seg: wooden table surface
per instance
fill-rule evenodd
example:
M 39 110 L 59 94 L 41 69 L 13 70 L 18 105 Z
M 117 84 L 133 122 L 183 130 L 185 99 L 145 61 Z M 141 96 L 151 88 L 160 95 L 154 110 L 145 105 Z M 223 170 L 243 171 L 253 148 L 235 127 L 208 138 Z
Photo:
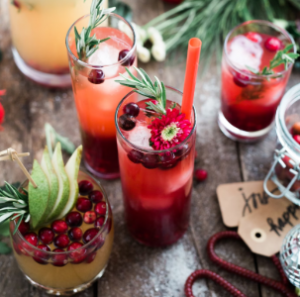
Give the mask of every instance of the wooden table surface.
M 190 273 L 199 268 L 211 269 L 229 281 L 249 297 L 281 296 L 273 291 L 222 270 L 211 263 L 206 254 L 206 242 L 215 233 L 226 229 L 223 224 L 216 195 L 216 187 L 220 184 L 225 183 L 263 179 L 270 166 L 276 142 L 276 135 L 274 129 L 263 142 L 252 145 L 236 143 L 226 138 L 220 131 L 217 124 L 217 115 L 220 104 L 220 65 L 213 64 L 206 75 L 198 80 L 196 88 L 195 103 L 198 117 L 197 134 L 197 149 L 198 155 L 195 166 L 206 169 L 210 177 L 203 183 L 194 182 L 190 223 L 187 233 L 176 244 L 164 249 L 151 249 L 137 243 L 129 235 L 124 222 L 121 185 L 120 180 L 110 181 L 101 181 L 109 196 L 115 219 L 115 241 L 109 264 L 103 277 L 89 289 L 77 296 L 112 297 L 184 297 L 184 284 Z M 32 156 L 40 156 L 45 145 L 44 126 L 45 122 L 49 122 L 62 134 L 69 137 L 76 145 L 80 145 L 80 137 L 72 90 L 68 89 L 61 91 L 44 89 L 23 77 L 15 66 L 11 51 L 11 41 L 8 22 L 7 1 L 0 0 L 0 48 L 3 53 L 3 59 L 0 65 L 0 89 L 7 89 L 7 94 L 2 100 L 6 113 L 4 131 L 0 132 L 0 151 L 11 146 L 19 151 L 30 151 Z M 19 270 L 12 255 L 1 255 L 0 260 L 0 297 L 41 297 L 47 295 L 29 285 Z M 278 273 L 269 259 L 251 254 L 245 244 L 229 240 L 217 248 L 217 252 L 222 258 L 262 274 L 279 279 Z M 185 65 L 153 62 L 145 65 L 139 64 L 151 75 L 156 75 L 167 84 L 182 89 Z M 134 12 L 134 21 L 139 24 L 144 24 L 167 9 L 161 0 L 127 0 Z M 225 297 L 232 296 L 211 281 L 200 280 L 194 286 L 194 293 L 196 297 L 219 296 Z M 8 162 L 1 162 L 0 181 L 16 182 L 25 178 L 16 164 Z M 289 82 L 288 88 L 298 83 L 300 75 L 294 72 Z M 31 169 L 32 157 L 24 159 L 27 168 Z

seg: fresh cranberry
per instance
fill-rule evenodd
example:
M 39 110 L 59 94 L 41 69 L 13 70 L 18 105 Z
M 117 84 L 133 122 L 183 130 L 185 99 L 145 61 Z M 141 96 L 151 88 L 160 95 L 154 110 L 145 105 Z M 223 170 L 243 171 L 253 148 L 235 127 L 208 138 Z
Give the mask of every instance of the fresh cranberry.
M 278 38 L 274 37 L 272 37 L 268 38 L 265 42 L 265 46 L 267 50 L 268 48 L 268 50 L 273 52 L 277 51 L 282 47 L 282 43 L 281 42 Z
M 67 256 L 66 254 L 62 254 L 62 253 L 66 252 L 62 249 L 57 248 L 52 251 L 57 253 L 58 254 L 54 254 L 52 257 L 52 262 L 53 260 L 52 264 L 55 266 L 61 267 L 67 264 L 66 261 L 67 263 Z
M 104 216 L 100 216 L 95 222 L 95 227 L 101 228 L 103 226 L 105 219 L 105 217 Z
M 167 152 L 160 156 L 160 160 L 161 164 L 160 163 L 160 168 L 165 169 L 167 169 L 175 167 L 177 163 L 177 160 L 175 154 L 172 152 Z
M 86 243 L 90 242 L 94 237 L 98 234 L 99 230 L 98 228 L 92 228 L 87 230 L 86 230 L 84 234 L 83 235 L 83 242 Z
M 79 187 L 79 193 L 82 195 L 88 195 L 93 189 L 93 184 L 90 182 L 86 180 L 82 180 L 84 181 L 80 181 L 78 185 Z
M 20 224 L 18 229 L 23 236 L 27 233 L 29 232 L 30 228 L 30 227 L 29 223 L 26 223 L 23 219 L 22 222 Z
M 79 198 L 78 199 L 76 205 L 77 210 L 81 212 L 86 212 L 92 209 L 92 203 L 89 199 L 81 197 Z
M 87 256 L 85 261 L 86 263 L 90 263 L 95 259 L 97 252 L 93 252 L 91 253 Z
M 158 165 L 158 160 L 156 155 L 152 154 L 145 154 L 142 161 L 143 166 L 148 169 L 152 169 L 157 167 Z
M 141 162 L 143 158 L 144 154 L 136 150 L 131 150 L 128 154 L 128 156 L 129 160 L 136 164 L 141 163 Z
M 82 262 L 85 259 L 86 255 L 86 249 L 82 248 L 83 244 L 78 242 L 71 243 L 67 250 L 69 251 L 73 251 L 70 253 L 70 257 L 73 261 L 73 263 L 77 264 Z
M 105 76 L 104 72 L 100 69 L 93 69 L 89 74 L 88 79 L 91 83 L 96 84 L 100 84 L 104 82 L 105 80 Z
M 89 198 L 93 203 L 97 203 L 102 201 L 103 197 L 103 196 L 102 192 L 101 192 L 97 190 L 94 191 L 93 191 L 89 194 Z
M 40 229 L 39 233 L 39 237 L 40 239 L 45 245 L 50 244 L 53 242 L 54 234 L 54 232 L 49 228 L 43 228 L 41 229 Z
M 126 114 L 130 116 L 137 117 L 139 113 L 140 109 L 138 105 L 135 103 L 129 103 L 127 104 L 123 107 L 123 111 L 125 115 Z
M 66 222 L 62 220 L 57 220 L 53 222 L 51 226 L 52 230 L 57 233 L 60 234 L 66 233 L 68 229 L 68 226 Z
M 250 78 L 250 77 L 244 74 L 240 73 L 236 73 L 233 78 L 234 83 L 238 86 L 243 88 L 247 86 L 249 84 Z M 250 73 L 250 71 L 244 70 L 243 71 L 243 72 L 247 72 Z
M 246 37 L 252 41 L 255 42 L 257 42 L 261 39 L 258 33 L 254 32 L 248 32 L 247 34 L 246 32 Z
M 121 51 L 120 52 L 118 57 L 118 61 L 124 60 L 123 59 L 127 56 L 129 57 L 120 64 L 123 66 L 132 66 L 134 62 L 135 58 L 135 56 L 134 55 L 128 56 L 129 52 L 129 50 L 125 49 Z
M 96 218 L 96 213 L 93 211 L 89 211 L 84 214 L 84 218 L 83 219 L 86 224 L 91 224 L 95 222 Z
M 185 144 L 183 145 L 174 151 L 175 156 L 180 157 L 184 157 L 182 156 L 186 155 L 187 152 L 189 148 L 189 145 L 187 144 Z
M 294 135 L 293 138 L 299 145 L 300 143 L 300 135 Z
M 73 241 L 77 241 L 81 240 L 82 236 L 82 230 L 78 227 L 73 227 L 75 228 L 71 228 L 68 233 L 71 240 Z
M 194 174 L 196 179 L 199 181 L 203 181 L 206 180 L 208 174 L 206 173 L 208 172 L 202 169 L 197 169 Z
M 82 222 L 82 217 L 80 213 L 78 212 L 72 211 L 74 212 L 70 212 L 66 217 L 66 220 L 67 224 L 71 227 L 77 227 L 81 226 Z
M 95 212 L 99 215 L 105 215 L 106 213 L 106 202 L 102 201 L 102 202 L 97 203 L 95 207 Z
M 57 236 L 54 239 L 54 244 L 55 246 L 60 248 L 64 248 L 68 246 L 70 241 L 68 236 L 65 234 L 61 234 Z
M 35 250 L 33 258 L 37 263 L 42 264 L 47 264 L 47 261 L 49 257 L 46 252 L 49 252 L 50 250 L 50 248 L 46 245 L 41 244 L 36 247 L 41 250 Z
M 135 123 L 136 121 L 134 117 L 123 114 L 123 115 L 119 117 L 119 124 L 120 128 L 126 131 L 132 130 L 135 127 L 136 123 Z
M 296 122 L 292 127 L 292 134 L 295 135 L 300 135 L 300 122 Z
M 20 1 L 14 0 L 10 3 L 13 5 L 19 10 L 21 9 L 21 4 L 18 2 Z
M 26 241 L 35 246 L 37 246 L 38 242 L 38 237 L 35 233 L 31 232 L 31 233 L 26 234 L 24 237 Z

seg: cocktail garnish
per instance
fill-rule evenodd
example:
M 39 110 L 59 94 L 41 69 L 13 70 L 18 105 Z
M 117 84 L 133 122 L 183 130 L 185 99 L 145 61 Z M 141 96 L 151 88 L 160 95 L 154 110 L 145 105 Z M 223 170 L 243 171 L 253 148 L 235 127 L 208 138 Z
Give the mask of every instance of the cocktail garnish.
M 166 91 L 164 83 L 162 82 L 155 76 L 155 81 L 153 84 L 147 73 L 141 68 L 137 68 L 133 66 L 136 71 L 140 75 L 141 79 L 139 79 L 132 74 L 128 68 L 125 68 L 131 79 L 120 73 L 124 80 L 115 80 L 122 85 L 132 88 L 135 88 L 135 92 L 143 96 L 154 99 L 158 102 L 155 104 L 151 101 L 146 103 L 147 105 L 147 109 L 152 110 L 158 113 L 162 114 L 166 114 Z
M 185 119 L 185 114 L 180 112 L 180 110 L 176 109 L 167 109 L 166 114 L 159 118 L 154 119 L 148 127 L 151 131 L 150 145 L 156 150 L 161 150 L 168 149 L 177 145 L 183 141 L 190 133 L 192 129 L 190 121 Z
M 91 36 L 91 32 L 108 18 L 107 15 L 115 10 L 115 7 L 106 9 L 102 9 L 101 6 L 103 0 L 93 0 L 91 6 L 90 11 L 90 15 L 89 24 L 87 28 L 83 27 L 81 33 L 79 34 L 76 27 L 74 27 L 75 34 L 75 38 L 77 53 L 80 60 L 85 60 L 91 56 L 98 48 L 100 43 L 104 42 L 109 39 L 109 37 L 101 40 L 96 38 L 96 35 Z
M 299 56 L 299 54 L 295 53 L 289 53 L 289 51 L 293 48 L 293 44 L 289 44 L 282 50 L 278 51 L 274 57 L 270 62 L 270 66 L 269 67 L 265 66 L 261 72 L 258 71 L 248 66 L 245 67 L 252 72 L 257 75 L 271 75 L 276 73 L 272 70 L 282 64 L 284 64 L 285 68 L 285 70 L 287 70 L 289 65 L 294 63 L 295 61 Z

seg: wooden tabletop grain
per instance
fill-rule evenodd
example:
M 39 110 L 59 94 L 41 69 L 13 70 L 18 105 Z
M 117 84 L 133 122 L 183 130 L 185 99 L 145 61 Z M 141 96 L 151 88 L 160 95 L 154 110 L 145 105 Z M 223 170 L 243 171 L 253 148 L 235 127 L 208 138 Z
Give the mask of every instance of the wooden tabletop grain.
M 236 143 L 226 138 L 220 131 L 217 124 L 217 115 L 220 104 L 220 64 L 214 63 L 204 77 L 198 78 L 195 97 L 195 106 L 198 114 L 197 137 L 197 152 L 196 167 L 206 168 L 209 175 L 207 181 L 200 183 L 194 182 L 190 223 L 188 231 L 177 243 L 167 249 L 150 249 L 135 242 L 129 235 L 124 222 L 120 180 L 110 181 L 101 181 L 109 196 L 115 219 L 115 241 L 109 264 L 103 278 L 78 296 L 107 297 L 184 297 L 184 284 L 190 273 L 199 268 L 211 269 L 229 281 L 249 297 L 281 296 L 273 291 L 222 270 L 211 263 L 206 254 L 206 242 L 215 233 L 226 229 L 222 221 L 216 194 L 216 187 L 222 183 L 263 179 L 270 166 L 276 142 L 276 135 L 274 129 L 263 142 L 252 145 Z M 75 106 L 71 89 L 61 91 L 44 89 L 23 77 L 14 64 L 11 51 L 11 41 L 8 21 L 7 0 L 0 0 L 0 47 L 3 52 L 3 59 L 0 65 L 0 89 L 7 89 L 7 94 L 3 101 L 6 112 L 4 131 L 0 132 L 0 151 L 11 146 L 19 151 L 30 151 L 32 156 L 40 155 L 45 144 L 44 127 L 45 122 L 49 122 L 62 134 L 69 137 L 76 145 L 81 144 Z M 29 285 L 19 270 L 12 255 L 1 255 L 0 260 L 0 297 L 41 297 L 47 295 Z M 222 258 L 262 274 L 278 279 L 278 273 L 269 259 L 251 254 L 247 247 L 242 243 L 230 240 L 217 247 L 217 252 Z M 141 66 L 151 75 L 155 74 L 167 84 L 182 89 L 185 66 L 181 64 L 152 62 Z M 167 9 L 161 0 L 127 0 L 134 12 L 134 21 L 139 24 L 143 24 Z M 194 286 L 194 294 L 198 297 L 218 296 L 229 297 L 230 295 L 212 281 L 200 280 Z M 0 172 L 0 181 L 16 182 L 24 179 L 23 174 L 15 163 L 2 162 Z M 293 73 L 289 82 L 288 89 L 299 82 L 300 74 Z M 25 165 L 31 170 L 32 158 L 26 158 Z

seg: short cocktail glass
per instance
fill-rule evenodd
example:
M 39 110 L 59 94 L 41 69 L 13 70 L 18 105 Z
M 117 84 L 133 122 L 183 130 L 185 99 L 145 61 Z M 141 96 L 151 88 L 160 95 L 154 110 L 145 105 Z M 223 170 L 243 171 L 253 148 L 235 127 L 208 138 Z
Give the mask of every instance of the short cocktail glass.
M 78 182 L 85 180 L 92 183 L 94 190 L 102 192 L 104 201 L 106 202 L 106 213 L 103 217 L 103 224 L 98 233 L 92 240 L 78 248 L 71 251 L 64 250 L 63 252 L 57 252 L 53 251 L 56 248 L 53 243 L 48 245 L 51 251 L 44 251 L 26 241 L 19 229 L 14 236 L 15 221 L 10 223 L 11 240 L 15 257 L 19 267 L 31 284 L 35 286 L 43 289 L 48 293 L 58 295 L 70 295 L 76 293 L 85 289 L 91 285 L 93 281 L 101 277 L 105 271 L 112 248 L 114 233 L 113 220 L 111 211 L 105 191 L 97 181 L 83 171 L 79 171 Z M 83 232 L 94 226 L 84 222 L 80 227 Z M 26 187 L 29 181 L 26 181 L 21 187 Z M 79 243 L 83 240 L 75 241 Z
M 74 23 L 69 30 L 66 39 L 66 44 L 68 51 L 73 90 L 81 132 L 84 154 L 84 162 L 88 170 L 98 177 L 109 179 L 119 177 L 119 168 L 116 138 L 116 130 L 114 122 L 115 111 L 119 102 L 129 91 L 128 87 L 122 86 L 115 82 L 116 79 L 120 79 L 120 73 L 126 75 L 125 67 L 128 67 L 131 72 L 135 73 L 133 66 L 137 66 L 136 51 L 136 42 L 134 30 L 130 24 L 123 18 L 115 14 L 110 14 L 108 20 L 108 26 L 99 27 L 92 31 L 100 40 L 110 36 L 110 39 L 100 44 L 96 53 L 91 56 L 87 62 L 79 60 L 76 51 L 74 28 L 76 26 L 80 33 L 81 27 L 87 27 L 89 19 L 89 15 L 81 18 Z M 118 22 L 123 22 L 130 36 L 118 29 Z M 122 50 L 127 50 L 128 54 L 119 61 L 119 55 Z M 98 70 L 105 74 L 105 78 L 97 80 L 97 76 Z M 94 75 L 94 80 L 92 83 L 90 77 Z
M 71 86 L 71 82 L 68 65 L 68 59 L 64 44 L 65 36 L 70 25 L 73 21 L 83 15 L 89 13 L 92 0 L 83 1 L 73 0 L 17 0 L 13 1 L 9 1 L 10 25 L 13 44 L 13 55 L 16 65 L 23 74 L 32 80 L 42 85 L 50 87 L 67 87 Z M 107 7 L 107 0 L 104 0 L 104 6 Z
M 224 134 L 231 139 L 246 142 L 251 142 L 259 140 L 265 136 L 271 129 L 275 115 L 276 109 L 284 93 L 292 68 L 291 63 L 286 71 L 282 64 L 274 69 L 275 74 L 267 75 L 262 75 L 254 74 L 251 70 L 261 71 L 264 66 L 268 66 L 278 50 L 282 50 L 287 44 L 294 44 L 292 51 L 296 51 L 295 43 L 291 36 L 284 30 L 267 21 L 259 21 L 255 20 L 246 22 L 234 28 L 227 36 L 224 45 L 222 63 L 221 109 L 219 113 L 219 125 Z
M 143 244 L 156 247 L 169 245 L 177 241 L 185 232 L 188 226 L 189 218 L 194 166 L 196 130 L 196 114 L 193 108 L 191 133 L 183 142 L 167 150 L 155 150 L 149 146 L 150 131 L 147 127 L 151 121 L 151 112 L 146 115 L 146 102 L 150 101 L 132 91 L 121 101 L 117 109 L 116 114 L 117 137 L 121 179 L 125 209 L 125 218 L 130 232 L 135 239 Z M 123 107 L 130 102 L 136 102 L 140 108 L 136 126 L 130 131 L 125 131 L 120 128 L 118 119 L 123 114 Z M 182 93 L 171 87 L 166 87 L 167 93 L 167 108 L 172 107 L 174 102 L 179 110 L 182 99 Z

